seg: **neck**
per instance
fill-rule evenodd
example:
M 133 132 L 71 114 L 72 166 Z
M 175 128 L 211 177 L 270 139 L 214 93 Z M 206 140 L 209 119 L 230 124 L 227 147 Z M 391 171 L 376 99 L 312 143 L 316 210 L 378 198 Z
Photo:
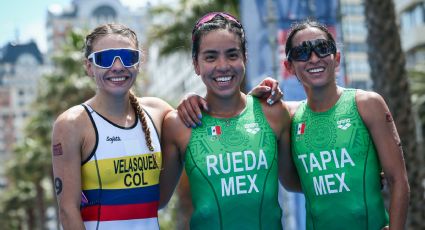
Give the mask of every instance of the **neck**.
M 343 90 L 335 84 L 331 84 L 331 85 L 321 88 L 316 88 L 306 89 L 307 99 L 308 104 L 311 109 L 312 110 L 316 112 L 324 112 L 328 110 L 333 106 L 335 105 L 341 95 Z
M 241 113 L 245 108 L 246 104 L 246 95 L 241 92 L 236 95 L 232 97 L 228 98 L 221 98 L 213 97 L 207 94 L 206 99 L 208 103 L 209 107 L 209 111 L 208 112 L 211 116 L 219 118 L 229 118 L 234 117 Z
M 92 104 L 93 102 L 93 107 L 100 113 L 106 116 L 117 117 L 121 117 L 121 118 L 125 117 L 130 116 L 133 114 L 131 105 L 129 99 L 129 97 L 128 92 L 127 94 L 120 96 L 116 96 L 97 94 L 96 95 L 93 99 Z

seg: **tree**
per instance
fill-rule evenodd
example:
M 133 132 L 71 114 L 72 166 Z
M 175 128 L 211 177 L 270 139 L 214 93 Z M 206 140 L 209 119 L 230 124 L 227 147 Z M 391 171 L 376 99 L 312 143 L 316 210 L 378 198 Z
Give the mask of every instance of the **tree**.
M 405 57 L 401 47 L 399 31 L 396 23 L 395 8 L 392 0 L 364 0 L 366 23 L 368 33 L 367 40 L 369 48 L 368 53 L 369 61 L 371 68 L 371 77 L 374 83 L 373 88 L 385 98 L 392 113 L 402 142 L 406 161 L 407 170 L 411 191 L 408 221 L 407 225 L 409 229 L 425 229 L 425 222 L 423 222 L 425 209 L 423 203 L 424 187 L 421 185 L 424 180 L 424 161 L 422 152 L 417 152 L 417 148 L 414 120 L 412 114 L 412 104 L 410 96 L 410 88 L 405 67 Z
M 228 1 L 224 0 L 208 0 L 204 1 L 188 0 L 180 0 L 178 6 L 174 8 L 168 5 L 162 5 L 152 8 L 151 14 L 171 19 L 168 24 L 156 24 L 152 25 L 150 32 L 149 42 L 158 41 L 161 43 L 160 55 L 165 56 L 181 51 L 189 53 L 191 48 L 191 32 L 197 19 L 208 12 L 219 11 L 225 11 L 239 18 L 239 0 L 233 0 Z

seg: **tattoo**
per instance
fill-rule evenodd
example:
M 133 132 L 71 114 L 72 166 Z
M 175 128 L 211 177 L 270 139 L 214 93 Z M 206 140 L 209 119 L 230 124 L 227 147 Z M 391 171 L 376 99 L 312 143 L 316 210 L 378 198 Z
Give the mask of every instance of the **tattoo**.
M 53 156 L 58 156 L 63 155 L 63 151 L 62 148 L 61 143 L 60 143 L 53 145 Z
M 393 119 L 390 112 L 386 112 L 385 115 L 387 123 L 388 122 L 393 122 Z
M 62 191 L 62 180 L 59 178 L 55 178 L 54 181 L 55 191 L 56 189 L 56 195 L 59 195 Z

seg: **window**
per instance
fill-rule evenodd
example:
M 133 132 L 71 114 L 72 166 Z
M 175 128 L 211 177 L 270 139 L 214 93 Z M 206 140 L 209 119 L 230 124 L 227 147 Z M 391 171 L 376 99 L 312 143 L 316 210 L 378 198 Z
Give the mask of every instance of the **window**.
M 367 52 L 367 43 L 363 43 L 351 42 L 352 43 L 347 43 L 345 46 L 345 50 L 348 52 L 359 52 L 363 53 Z
M 341 7 L 341 13 L 344 15 L 358 15 L 363 16 L 364 14 L 364 9 L 363 5 L 357 4 L 342 4 Z
M 425 22 L 425 4 L 424 2 L 420 2 L 411 8 L 402 13 L 401 18 L 401 26 L 403 30 L 407 30 L 424 24 Z

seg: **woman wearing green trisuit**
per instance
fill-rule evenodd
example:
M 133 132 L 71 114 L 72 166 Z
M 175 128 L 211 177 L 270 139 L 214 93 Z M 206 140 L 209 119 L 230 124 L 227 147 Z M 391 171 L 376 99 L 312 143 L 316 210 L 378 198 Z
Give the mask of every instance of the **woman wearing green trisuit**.
M 285 64 L 286 69 L 297 77 L 305 89 L 307 100 L 300 103 L 288 103 L 292 115 L 292 127 L 291 134 L 293 162 L 296 166 L 306 200 L 307 229 L 344 229 L 373 230 L 388 229 L 404 229 L 409 197 L 409 188 L 400 140 L 388 107 L 382 97 L 376 93 L 353 89 L 346 89 L 336 85 L 336 70 L 340 63 L 340 54 L 337 50 L 334 39 L 325 26 L 315 21 L 307 20 L 294 25 L 288 36 L 285 49 L 287 57 Z M 386 211 L 381 193 L 380 173 L 382 169 L 391 191 L 389 218 Z
M 289 137 L 290 123 L 288 110 L 281 100 L 271 106 L 253 97 L 241 92 L 241 84 L 245 76 L 246 52 L 244 29 L 237 19 L 226 13 L 213 12 L 206 15 L 199 19 L 192 32 L 193 47 L 192 54 L 195 71 L 202 79 L 207 89 L 206 99 L 209 108 L 207 112 L 202 113 L 201 126 L 195 129 L 188 128 L 175 111 L 168 114 L 164 119 L 163 146 L 163 167 L 160 178 L 160 199 L 162 204 L 169 200 L 184 167 L 189 179 L 193 209 L 190 225 L 190 229 L 282 229 L 281 220 L 281 210 L 278 203 L 278 175 L 289 175 L 284 164 L 290 162 L 289 145 Z

